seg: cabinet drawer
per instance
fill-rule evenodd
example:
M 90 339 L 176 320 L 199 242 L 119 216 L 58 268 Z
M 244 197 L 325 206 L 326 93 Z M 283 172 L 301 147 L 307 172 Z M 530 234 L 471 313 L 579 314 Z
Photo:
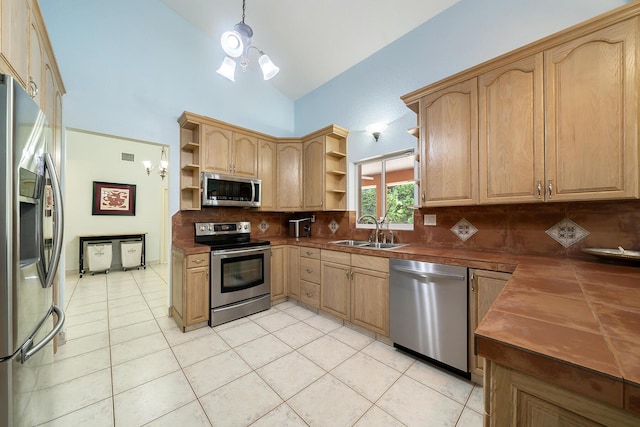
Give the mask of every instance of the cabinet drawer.
M 303 280 L 319 284 L 321 275 L 320 263 L 319 259 L 304 258 L 300 257 L 300 276 L 301 280 Z
M 350 265 L 351 261 L 351 255 L 346 252 L 342 252 L 327 250 L 321 250 L 321 257 L 322 261 L 337 263 L 339 264 Z
M 210 253 L 203 253 L 197 254 L 188 255 L 186 259 L 186 268 L 192 268 L 197 267 L 208 266 L 209 264 Z
M 320 259 L 320 249 L 318 248 L 302 247 L 300 249 L 300 256 L 303 257 L 316 259 Z
M 389 259 L 387 258 L 372 256 L 353 254 L 351 257 L 351 264 L 353 267 L 357 267 L 365 269 L 389 273 Z
M 318 308 L 320 300 L 320 284 L 311 283 L 306 281 L 300 281 L 300 301 L 305 304 Z

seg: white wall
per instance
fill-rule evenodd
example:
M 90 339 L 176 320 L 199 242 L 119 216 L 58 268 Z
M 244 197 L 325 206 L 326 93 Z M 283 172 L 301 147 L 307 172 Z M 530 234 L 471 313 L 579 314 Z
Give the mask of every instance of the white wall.
M 65 270 L 78 270 L 78 236 L 96 234 L 130 234 L 147 232 L 146 243 L 146 259 L 148 264 L 160 261 L 160 237 L 162 233 L 162 216 L 168 217 L 169 213 L 162 208 L 162 191 L 167 185 L 167 177 L 163 181 L 156 171 L 147 176 L 141 160 L 151 160 L 155 165 L 159 162 L 162 145 L 75 130 L 66 130 L 66 170 L 65 209 Z M 92 215 L 93 181 L 97 181 L 136 185 L 136 203 L 135 216 Z M 134 154 L 134 162 L 120 160 L 122 152 Z

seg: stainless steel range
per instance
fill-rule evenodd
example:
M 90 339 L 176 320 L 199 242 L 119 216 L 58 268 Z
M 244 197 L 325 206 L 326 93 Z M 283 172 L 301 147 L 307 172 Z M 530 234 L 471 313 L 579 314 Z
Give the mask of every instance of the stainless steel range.
M 251 227 L 249 222 L 230 222 L 225 223 L 195 223 L 195 242 L 211 246 L 210 281 L 210 311 L 209 325 L 213 327 L 270 308 L 270 263 L 271 253 L 269 241 L 250 239 Z

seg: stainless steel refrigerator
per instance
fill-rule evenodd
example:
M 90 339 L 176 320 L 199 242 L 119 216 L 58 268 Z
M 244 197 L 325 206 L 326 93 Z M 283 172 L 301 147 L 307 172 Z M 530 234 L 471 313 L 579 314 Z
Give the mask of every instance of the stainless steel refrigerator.
M 37 105 L 12 77 L 0 74 L 0 155 L 0 226 L 1 230 L 0 253 L 0 426 L 31 426 L 48 413 L 55 403 L 41 385 L 46 368 L 53 360 L 53 339 L 64 324 L 64 313 L 54 304 L 52 286 L 62 251 L 63 215 L 60 185 L 49 149 L 52 133 L 42 112 Z

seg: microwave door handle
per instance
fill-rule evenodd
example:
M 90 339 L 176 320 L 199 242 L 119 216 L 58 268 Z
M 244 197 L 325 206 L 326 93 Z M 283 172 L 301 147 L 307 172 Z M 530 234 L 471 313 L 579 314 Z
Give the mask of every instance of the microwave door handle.
M 51 180 L 54 206 L 54 210 L 56 214 L 54 222 L 54 232 L 53 249 L 50 263 L 50 267 L 47 273 L 43 284 L 43 288 L 49 288 L 53 283 L 62 253 L 63 245 L 63 219 L 64 221 L 62 194 L 59 179 L 56 173 L 53 160 L 50 153 L 45 153 L 45 169 L 48 170 Z M 40 244 L 44 244 L 43 240 Z
M 256 193 L 255 195 L 256 189 L 256 185 L 253 181 L 251 184 L 252 194 L 251 198 L 251 202 L 255 202 L 256 198 Z

